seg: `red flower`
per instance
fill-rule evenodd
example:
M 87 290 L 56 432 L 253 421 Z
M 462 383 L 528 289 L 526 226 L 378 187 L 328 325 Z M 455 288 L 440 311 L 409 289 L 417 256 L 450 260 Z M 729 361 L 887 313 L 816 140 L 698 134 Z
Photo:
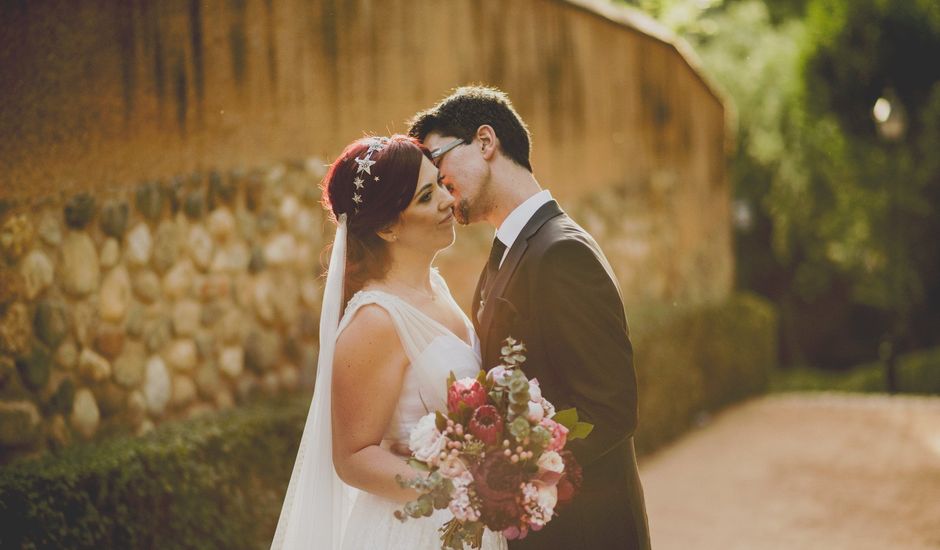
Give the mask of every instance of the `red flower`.
M 528 528 L 524 525 L 520 527 L 514 525 L 507 528 L 502 531 L 503 534 L 507 540 L 520 540 L 526 537 L 528 533 Z M 541 526 L 537 529 L 533 528 L 534 531 L 540 530 Z
M 583 475 L 582 470 L 571 451 L 564 450 L 559 453 L 564 461 L 565 466 L 564 473 L 556 485 L 557 489 L 557 503 L 555 509 L 556 511 L 570 503 L 574 496 L 581 487 L 583 480 Z
M 471 410 L 486 404 L 487 396 L 484 388 L 479 381 L 473 378 L 463 378 L 454 382 L 450 387 L 448 391 L 447 403 L 449 412 L 457 415 L 460 411 L 460 404 L 464 404 Z
M 482 405 L 476 409 L 469 424 L 470 433 L 475 437 L 487 445 L 494 445 L 498 443 L 503 431 L 503 421 L 497 409 L 491 405 Z
M 474 468 L 473 474 L 475 490 L 481 502 L 481 521 L 493 531 L 501 531 L 512 525 L 518 525 L 521 517 L 524 512 L 517 499 L 520 489 L 520 484 L 525 481 L 525 473 L 522 468 L 509 462 L 504 456 L 497 454 L 489 455 Z

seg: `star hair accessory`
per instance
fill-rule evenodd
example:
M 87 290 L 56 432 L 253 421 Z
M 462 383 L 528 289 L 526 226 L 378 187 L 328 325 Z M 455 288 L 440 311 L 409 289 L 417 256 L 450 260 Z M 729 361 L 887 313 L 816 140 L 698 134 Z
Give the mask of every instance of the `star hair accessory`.
M 391 141 L 388 137 L 374 137 L 369 138 L 368 149 L 362 157 L 353 159 L 357 165 L 356 176 L 353 182 L 355 189 L 351 198 L 355 204 L 354 213 L 359 214 L 359 209 L 363 202 L 363 191 L 369 178 L 363 178 L 363 173 L 373 177 L 373 181 L 379 182 L 380 178 L 376 175 L 372 174 L 371 169 L 376 163 L 372 158 L 373 153 L 382 151 Z

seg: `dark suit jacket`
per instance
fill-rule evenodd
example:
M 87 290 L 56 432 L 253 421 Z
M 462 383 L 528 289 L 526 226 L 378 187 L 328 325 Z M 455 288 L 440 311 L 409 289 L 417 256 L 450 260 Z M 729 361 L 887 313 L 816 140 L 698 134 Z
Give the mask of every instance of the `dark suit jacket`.
M 528 357 L 522 367 L 528 378 L 538 378 L 544 396 L 560 410 L 575 406 L 582 420 L 595 424 L 589 438 L 568 443 L 585 472 L 583 486 L 576 498 L 539 532 L 531 532 L 526 539 L 510 542 L 511 549 L 646 549 L 650 547 L 647 519 L 632 437 L 637 424 L 637 391 L 632 349 L 621 294 L 611 267 L 594 239 L 562 211 L 554 200 L 538 209 L 514 242 L 493 281 L 485 281 L 485 268 L 474 296 L 472 317 L 481 340 L 484 369 L 499 364 L 501 343 L 509 335 L 525 343 Z M 489 291 L 486 305 L 480 303 L 480 290 L 485 283 Z

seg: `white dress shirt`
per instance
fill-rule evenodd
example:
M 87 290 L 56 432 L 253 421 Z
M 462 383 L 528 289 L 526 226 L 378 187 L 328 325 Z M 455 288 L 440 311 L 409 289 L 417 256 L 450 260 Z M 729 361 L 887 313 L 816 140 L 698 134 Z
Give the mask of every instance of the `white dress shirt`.
M 540 207 L 552 200 L 552 197 L 549 190 L 545 189 L 528 198 L 528 199 L 518 206 L 507 216 L 496 232 L 496 237 L 507 247 L 500 262 L 500 266 L 524 227 Z

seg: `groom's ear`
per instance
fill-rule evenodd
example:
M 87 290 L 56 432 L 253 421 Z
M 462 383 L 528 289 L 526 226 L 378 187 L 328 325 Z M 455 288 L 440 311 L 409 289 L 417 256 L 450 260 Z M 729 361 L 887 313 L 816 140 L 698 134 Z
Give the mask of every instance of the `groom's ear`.
M 483 158 L 488 161 L 494 157 L 499 147 L 499 141 L 494 129 L 489 125 L 481 125 L 477 130 L 474 137 L 480 147 Z

